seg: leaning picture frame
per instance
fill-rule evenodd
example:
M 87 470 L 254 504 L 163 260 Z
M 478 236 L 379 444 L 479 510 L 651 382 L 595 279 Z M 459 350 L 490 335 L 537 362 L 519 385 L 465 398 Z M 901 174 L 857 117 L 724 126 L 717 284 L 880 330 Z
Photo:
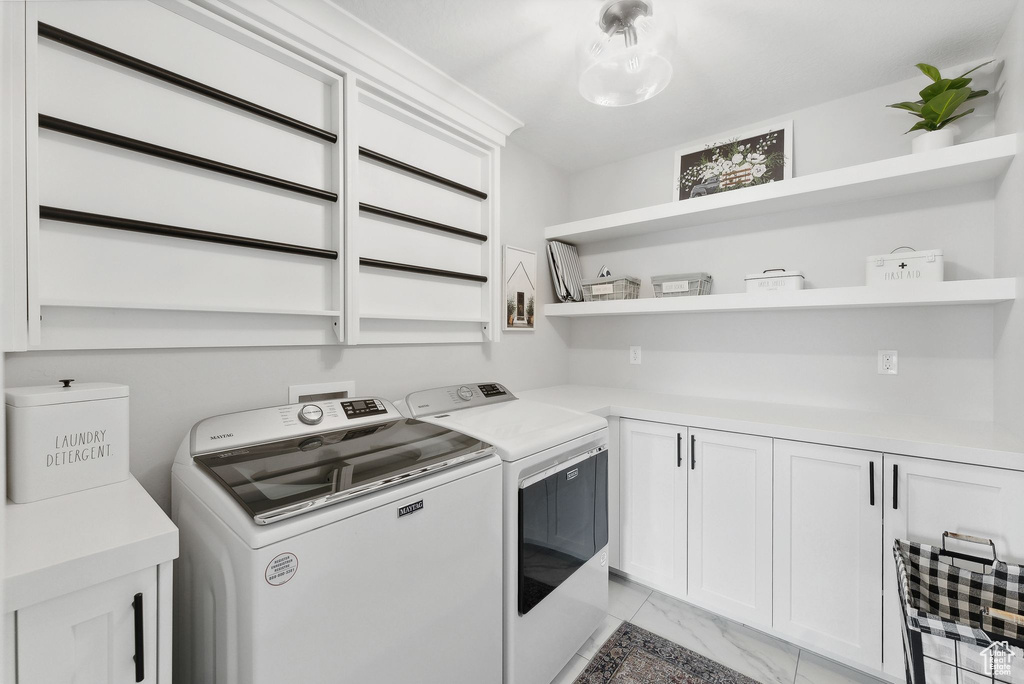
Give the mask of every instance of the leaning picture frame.
M 506 307 L 503 322 L 503 331 L 531 331 L 535 329 L 535 315 L 537 306 L 536 269 L 537 256 L 535 252 L 511 246 L 505 244 L 503 254 L 503 298 Z
M 722 134 L 709 143 L 689 146 L 677 150 L 674 157 L 673 201 L 680 201 L 788 179 L 792 177 L 793 121 L 789 120 L 749 130 Z

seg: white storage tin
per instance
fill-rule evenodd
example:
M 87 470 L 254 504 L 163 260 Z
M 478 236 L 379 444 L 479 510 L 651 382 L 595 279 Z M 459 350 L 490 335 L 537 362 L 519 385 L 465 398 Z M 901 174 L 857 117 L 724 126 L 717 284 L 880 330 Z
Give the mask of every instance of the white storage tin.
M 747 293 L 756 292 L 787 291 L 803 290 L 804 276 L 801 271 L 789 271 L 785 269 L 769 269 L 760 273 L 750 274 L 745 277 L 746 289 Z
M 102 382 L 74 384 L 70 381 L 62 381 L 63 385 L 11 388 L 6 391 L 7 447 L 7 495 L 14 503 L 25 503 L 126 480 L 129 475 L 129 411 L 128 386 Z
M 866 266 L 866 285 L 907 283 L 916 282 L 942 282 L 944 278 L 944 263 L 942 250 L 925 250 L 921 251 L 894 252 L 886 255 L 868 256 Z

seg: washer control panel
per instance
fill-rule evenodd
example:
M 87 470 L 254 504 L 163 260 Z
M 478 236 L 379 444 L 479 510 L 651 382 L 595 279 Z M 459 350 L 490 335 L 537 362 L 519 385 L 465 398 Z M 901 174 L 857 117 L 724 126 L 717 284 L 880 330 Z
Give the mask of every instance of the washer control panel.
M 303 404 L 291 404 L 211 417 L 197 423 L 192 429 L 190 447 L 193 456 L 274 441 L 315 435 L 336 430 L 375 425 L 391 420 L 403 420 L 403 416 L 388 400 L 373 397 L 356 397 L 341 399 L 326 399 Z
M 446 386 L 412 393 L 406 397 L 406 404 L 411 417 L 418 418 L 424 416 L 440 414 L 448 411 L 492 404 L 516 399 L 516 397 L 501 384 L 494 382 Z

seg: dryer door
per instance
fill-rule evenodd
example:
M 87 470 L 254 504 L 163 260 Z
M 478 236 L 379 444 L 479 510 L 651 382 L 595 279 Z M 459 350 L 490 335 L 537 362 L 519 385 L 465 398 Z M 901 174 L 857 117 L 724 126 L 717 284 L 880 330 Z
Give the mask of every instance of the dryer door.
M 607 448 L 600 448 L 580 455 L 551 469 L 524 479 L 519 485 L 518 558 L 518 613 L 524 616 L 608 543 Z

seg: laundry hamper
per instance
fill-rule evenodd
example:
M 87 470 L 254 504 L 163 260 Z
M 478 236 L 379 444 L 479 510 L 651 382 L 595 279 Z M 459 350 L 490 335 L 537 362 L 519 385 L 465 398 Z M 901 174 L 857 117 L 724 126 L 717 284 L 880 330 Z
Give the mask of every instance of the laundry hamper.
M 903 617 L 903 640 L 907 684 L 973 684 L 1024 681 L 1024 602 L 1024 566 L 999 561 L 993 540 L 945 532 L 939 547 L 896 539 L 893 548 L 897 573 L 897 584 Z M 978 556 L 946 549 L 947 539 L 989 546 L 991 557 Z M 955 565 L 954 560 L 974 564 L 981 569 L 977 571 Z

